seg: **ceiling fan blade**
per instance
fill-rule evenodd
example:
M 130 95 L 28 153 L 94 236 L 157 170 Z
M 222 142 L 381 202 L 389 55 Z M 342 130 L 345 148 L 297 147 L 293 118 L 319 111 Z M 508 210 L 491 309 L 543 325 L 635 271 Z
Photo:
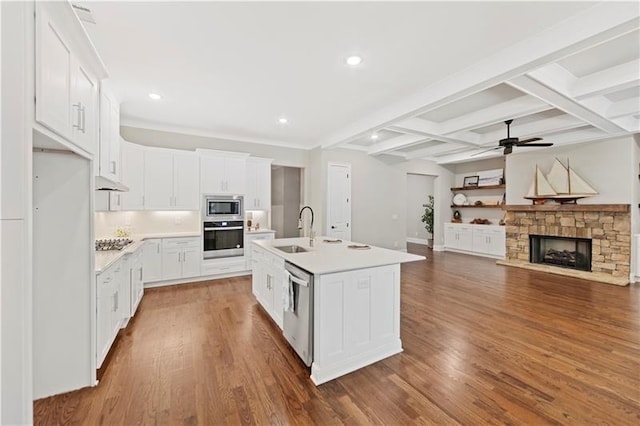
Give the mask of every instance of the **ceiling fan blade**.
M 487 152 L 494 151 L 498 149 L 499 149 L 503 148 L 499 146 L 498 147 L 492 148 L 479 152 L 475 153 L 469 156 L 471 156 L 471 157 L 479 155 Z
M 530 143 L 522 145 L 518 144 L 519 147 L 546 147 L 551 146 L 554 144 L 549 142 L 548 142 L 546 143 Z
M 517 142 L 517 145 L 528 144 L 528 143 L 542 140 L 544 139 L 539 137 L 535 137 L 533 138 L 532 138 L 521 140 Z

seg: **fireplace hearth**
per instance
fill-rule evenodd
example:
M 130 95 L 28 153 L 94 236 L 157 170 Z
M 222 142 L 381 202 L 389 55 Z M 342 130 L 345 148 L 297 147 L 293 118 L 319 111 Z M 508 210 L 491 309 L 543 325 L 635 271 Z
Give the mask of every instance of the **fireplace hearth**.
M 530 245 L 530 263 L 543 264 L 584 271 L 591 271 L 591 261 L 592 243 L 591 239 L 540 235 L 529 235 Z

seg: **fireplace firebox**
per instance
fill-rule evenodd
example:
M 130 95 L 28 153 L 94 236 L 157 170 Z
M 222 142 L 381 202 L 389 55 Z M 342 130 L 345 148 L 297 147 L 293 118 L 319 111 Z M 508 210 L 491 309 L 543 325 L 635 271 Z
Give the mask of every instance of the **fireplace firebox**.
M 592 243 L 591 239 L 537 235 L 529 235 L 530 249 L 530 263 L 544 264 L 573 269 L 585 271 L 591 271 L 591 261 Z

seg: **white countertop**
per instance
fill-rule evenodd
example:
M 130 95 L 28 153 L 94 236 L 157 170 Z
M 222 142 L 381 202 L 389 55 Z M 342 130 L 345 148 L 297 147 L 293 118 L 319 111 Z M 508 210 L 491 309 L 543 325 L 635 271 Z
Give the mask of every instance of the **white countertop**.
M 260 228 L 260 229 L 245 230 L 245 235 L 252 234 L 270 233 L 274 233 L 277 231 L 273 230 L 264 228 Z
M 144 240 L 148 239 L 165 238 L 195 237 L 199 237 L 202 235 L 197 231 L 195 232 L 168 233 L 140 234 L 128 237 L 134 241 L 133 243 L 120 250 L 96 251 L 94 267 L 96 274 L 100 274 L 106 269 L 118 260 L 126 255 L 134 252 L 142 246 Z
M 347 245 L 360 244 L 349 241 L 343 241 L 339 243 L 330 243 L 323 241 L 329 237 L 320 236 L 315 238 L 314 246 L 310 247 L 308 238 L 294 238 L 252 241 L 256 244 L 294 264 L 316 275 L 339 272 L 422 260 L 426 257 L 373 246 L 368 250 L 349 249 Z M 298 245 L 308 250 L 307 252 L 297 253 L 287 253 L 273 247 L 289 245 Z

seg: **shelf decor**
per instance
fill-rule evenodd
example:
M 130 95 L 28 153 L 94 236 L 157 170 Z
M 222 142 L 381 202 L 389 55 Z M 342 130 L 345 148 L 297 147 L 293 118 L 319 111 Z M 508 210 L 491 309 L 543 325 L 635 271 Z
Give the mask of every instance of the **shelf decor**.
M 465 177 L 463 183 L 463 187 L 477 187 L 479 182 L 479 177 L 480 176 L 477 175 L 473 176 L 469 176 Z

